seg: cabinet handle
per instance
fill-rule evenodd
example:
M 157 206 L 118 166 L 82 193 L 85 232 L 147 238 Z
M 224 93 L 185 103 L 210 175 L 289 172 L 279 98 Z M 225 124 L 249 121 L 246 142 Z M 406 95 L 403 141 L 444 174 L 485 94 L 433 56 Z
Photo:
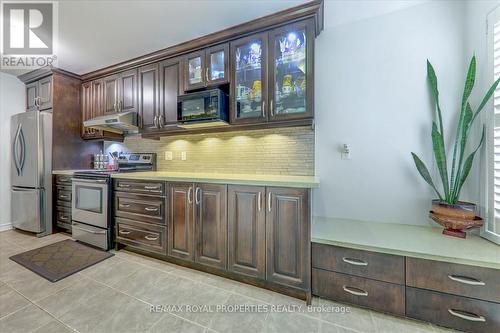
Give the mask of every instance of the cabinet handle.
M 351 287 L 344 285 L 342 289 L 348 293 L 358 296 L 364 296 L 364 297 L 368 296 L 368 292 L 364 290 L 352 287 Z
M 448 278 L 454 281 L 465 284 L 477 286 L 484 286 L 485 284 L 486 283 L 477 279 L 463 276 L 449 275 L 448 274 Z
M 143 209 L 147 210 L 145 211 L 154 212 L 158 211 L 158 208 L 156 207 L 146 207 Z
M 144 189 L 149 190 L 159 190 L 159 186 L 144 186 Z
M 69 219 L 67 218 L 69 217 L 67 217 L 63 215 L 59 217 L 59 219 L 64 221 Z
M 63 199 L 67 199 L 70 197 L 67 195 L 59 195 L 59 198 Z
M 192 187 L 189 187 L 187 197 L 189 205 L 190 204 L 192 204 L 192 196 L 191 198 L 192 192 Z
M 163 128 L 163 116 L 164 115 L 160 114 L 158 119 L 158 123 L 160 128 Z
M 131 233 L 131 231 L 119 230 L 119 234 L 126 235 L 127 235 Z
M 448 312 L 452 315 L 465 320 L 476 322 L 486 322 L 486 318 L 483 316 L 472 313 L 461 311 L 460 310 L 448 309 Z
M 70 181 L 70 179 L 68 178 L 63 177 L 65 178 L 59 178 L 59 181 L 62 182 L 66 182 Z
M 268 195 L 268 211 L 271 212 L 271 192 L 269 192 Z
M 347 263 L 352 265 L 361 266 L 367 266 L 368 264 L 368 263 L 361 260 L 349 258 L 343 257 L 342 260 Z
M 209 76 L 208 73 L 209 69 L 207 66 L 205 73 L 206 82 L 210 81 L 209 80 Z
M 119 101 L 118 104 L 118 112 L 121 112 L 122 110 L 122 101 Z
M 119 204 L 119 207 L 124 208 L 129 208 L 130 206 L 130 204 Z
M 116 113 L 117 111 L 117 105 L 116 100 L 113 105 L 113 109 Z
M 157 117 L 155 114 L 153 121 L 154 125 L 153 123 L 154 126 L 152 127 L 158 128 L 159 127 L 158 124 Z
M 201 191 L 200 187 L 197 187 L 196 190 L 195 194 L 195 198 L 196 204 L 200 204 L 201 200 Z M 198 193 L 200 193 L 200 198 L 198 198 Z
M 147 240 L 152 241 L 157 240 L 159 237 L 160 236 L 152 237 L 148 235 L 147 234 L 144 238 Z
M 273 101 L 271 98 L 270 103 L 270 110 L 271 116 L 274 116 Z
M 120 182 L 119 187 L 122 188 L 130 188 L 130 185 L 128 184 L 121 184 Z
M 266 114 L 265 109 L 265 102 L 263 99 L 262 104 L 262 115 L 265 119 Z
M 258 197 L 258 211 L 261 211 L 261 193 L 259 190 Z

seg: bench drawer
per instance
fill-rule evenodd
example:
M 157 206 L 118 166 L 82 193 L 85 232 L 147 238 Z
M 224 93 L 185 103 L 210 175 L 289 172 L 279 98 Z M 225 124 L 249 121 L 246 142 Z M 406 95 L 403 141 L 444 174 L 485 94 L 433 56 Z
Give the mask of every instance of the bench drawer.
M 319 269 L 313 268 L 312 273 L 312 293 L 318 296 L 327 298 L 338 301 L 345 302 L 370 308 L 380 311 L 405 316 L 405 287 L 401 285 L 368 279 Z
M 413 318 L 433 323 L 447 327 L 470 332 L 495 333 L 500 332 L 500 304 L 463 297 L 414 288 L 406 287 L 406 302 L 407 316 Z
M 143 250 L 150 251 L 166 255 L 166 227 L 158 226 L 120 218 L 116 218 L 116 240 L 117 242 L 132 246 Z
M 164 225 L 166 224 L 165 211 L 165 198 L 140 195 L 125 193 L 115 192 L 115 216 L 137 220 L 143 222 L 150 222 Z
M 114 191 L 121 191 L 126 192 L 147 194 L 165 196 L 165 186 L 164 182 L 144 181 L 122 180 L 119 179 L 114 181 Z
M 500 270 L 457 264 L 407 257 L 406 262 L 406 283 L 408 286 L 438 291 L 463 296 L 481 299 L 500 303 Z
M 405 281 L 405 265 L 403 256 L 399 256 L 372 252 L 316 243 L 312 243 L 312 267 L 373 279 L 388 282 L 400 284 L 404 285 Z

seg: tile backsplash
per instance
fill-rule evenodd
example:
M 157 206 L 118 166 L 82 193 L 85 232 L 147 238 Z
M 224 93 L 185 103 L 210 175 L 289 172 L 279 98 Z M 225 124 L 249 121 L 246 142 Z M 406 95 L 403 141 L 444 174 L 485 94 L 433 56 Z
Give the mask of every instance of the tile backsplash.
M 314 132 L 311 128 L 303 127 L 293 127 L 291 128 L 284 128 L 208 134 L 184 135 L 169 137 L 162 137 L 160 141 L 143 139 L 139 136 L 132 136 L 126 137 L 123 143 L 105 142 L 105 152 L 115 151 L 134 152 L 157 152 L 157 167 L 158 171 L 191 172 L 257 174 L 308 175 L 314 175 Z M 165 160 L 165 152 L 172 152 L 173 160 Z M 181 159 L 182 152 L 186 152 L 186 160 Z

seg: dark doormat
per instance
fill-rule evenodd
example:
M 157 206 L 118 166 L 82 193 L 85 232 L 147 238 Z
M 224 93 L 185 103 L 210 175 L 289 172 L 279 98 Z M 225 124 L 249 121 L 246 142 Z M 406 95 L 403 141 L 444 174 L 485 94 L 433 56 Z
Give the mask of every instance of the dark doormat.
M 32 250 L 15 255 L 10 257 L 10 259 L 52 282 L 58 281 L 73 274 L 93 265 L 113 256 L 114 254 L 99 250 L 68 239 Z

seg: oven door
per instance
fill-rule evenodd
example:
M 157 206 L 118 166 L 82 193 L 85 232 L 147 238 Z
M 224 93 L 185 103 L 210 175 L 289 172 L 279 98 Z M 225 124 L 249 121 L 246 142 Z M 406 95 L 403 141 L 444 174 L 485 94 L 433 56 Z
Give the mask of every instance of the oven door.
M 103 228 L 108 228 L 108 194 L 109 188 L 107 179 L 94 179 L 72 178 L 72 220 Z

